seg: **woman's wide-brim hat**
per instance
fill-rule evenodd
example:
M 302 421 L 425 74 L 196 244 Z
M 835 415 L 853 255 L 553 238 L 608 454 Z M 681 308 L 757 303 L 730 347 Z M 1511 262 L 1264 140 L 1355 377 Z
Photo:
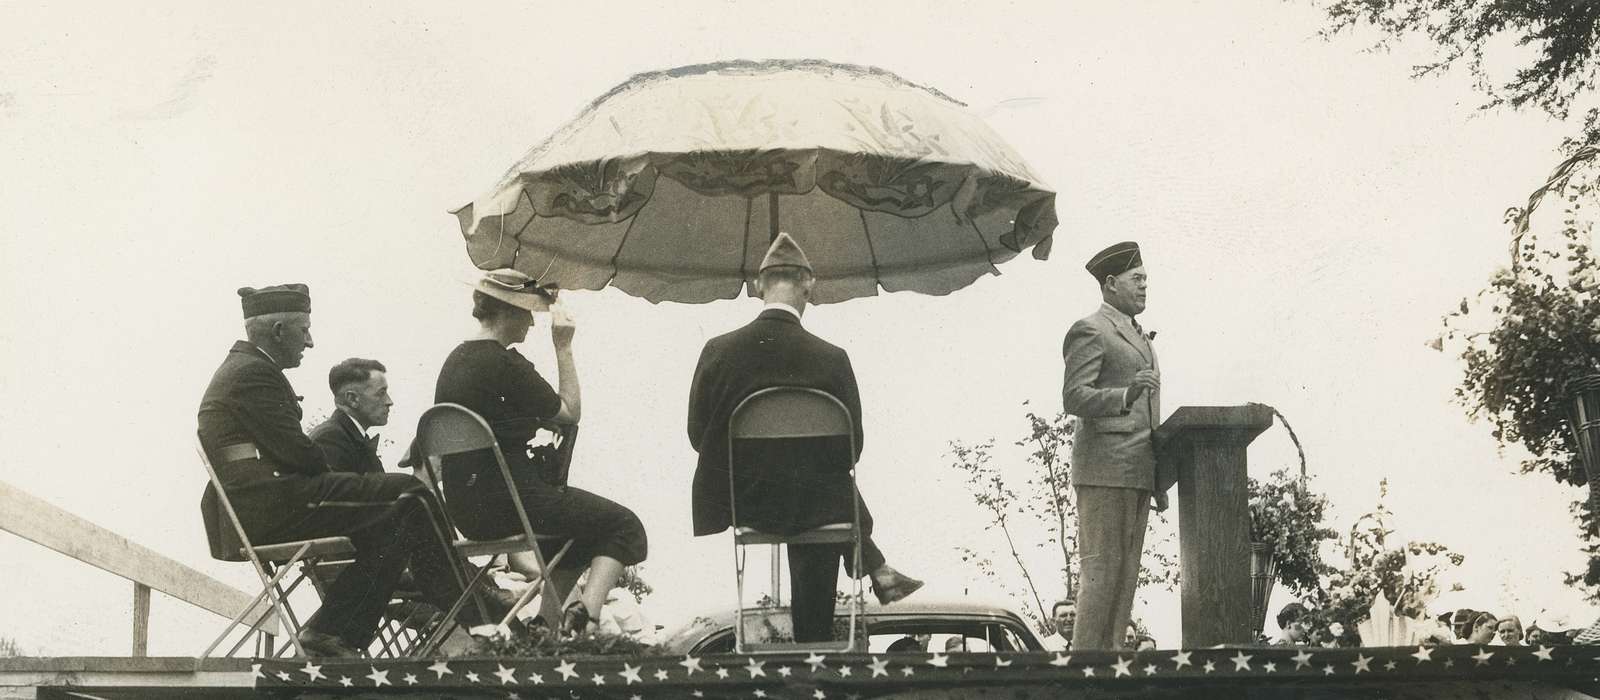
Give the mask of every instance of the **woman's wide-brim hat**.
M 551 305 L 556 299 L 558 291 L 554 286 L 543 286 L 522 272 L 509 268 L 504 268 L 484 272 L 470 283 L 475 290 L 496 299 L 520 308 L 535 312 L 548 311 Z

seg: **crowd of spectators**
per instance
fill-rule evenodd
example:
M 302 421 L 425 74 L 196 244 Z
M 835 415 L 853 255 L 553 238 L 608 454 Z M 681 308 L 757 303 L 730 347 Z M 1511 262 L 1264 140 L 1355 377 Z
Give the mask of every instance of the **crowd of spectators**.
M 1514 615 L 1498 616 L 1490 612 L 1464 608 L 1439 614 L 1435 619 L 1438 624 L 1438 632 L 1427 637 L 1427 641 L 1442 645 L 1457 644 L 1494 646 L 1572 645 L 1583 629 L 1544 629 L 1536 622 L 1525 626 L 1519 616 Z M 1284 605 L 1275 618 L 1282 634 L 1272 644 L 1288 646 L 1316 646 L 1329 647 L 1360 646 L 1362 642 L 1357 633 L 1334 621 L 1319 630 L 1314 624 L 1315 615 L 1299 601 Z

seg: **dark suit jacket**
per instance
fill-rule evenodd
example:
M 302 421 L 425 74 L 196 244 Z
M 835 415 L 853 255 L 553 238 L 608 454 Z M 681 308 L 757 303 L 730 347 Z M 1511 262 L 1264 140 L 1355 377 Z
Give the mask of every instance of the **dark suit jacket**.
M 333 471 L 363 474 L 384 474 L 384 467 L 377 453 L 365 434 L 358 429 L 353 418 L 340 409 L 336 409 L 332 415 L 312 430 L 309 436 L 322 451 L 328 466 Z
M 248 530 L 268 529 L 289 514 L 273 506 L 294 502 L 297 480 L 279 478 L 279 474 L 311 476 L 329 471 L 321 451 L 302 430 L 300 400 L 280 368 L 268 356 L 251 343 L 239 341 L 234 344 L 205 391 L 198 412 L 199 438 L 234 503 L 235 509 Z M 239 561 L 239 544 L 218 499 L 208 483 L 202 499 L 202 515 L 213 557 Z M 216 457 L 218 448 L 241 443 L 253 443 L 262 457 L 228 464 L 219 463 Z
M 747 326 L 709 340 L 701 353 L 691 388 L 687 424 L 690 441 L 700 455 L 693 483 L 694 535 L 712 535 L 730 527 L 727 428 L 730 415 L 739 402 L 755 391 L 774 386 L 801 386 L 825 391 L 841 401 L 850 411 L 854 426 L 856 453 L 852 458 L 842 441 L 812 440 L 801 446 L 790 440 L 759 441 L 767 444 L 737 445 L 741 465 L 760 464 L 764 473 L 739 474 L 739 524 L 785 535 L 833 522 L 850 521 L 852 494 L 846 473 L 860 452 L 864 440 L 859 393 L 847 352 L 807 332 L 793 315 L 777 309 L 764 311 Z M 863 525 L 869 517 L 863 510 Z

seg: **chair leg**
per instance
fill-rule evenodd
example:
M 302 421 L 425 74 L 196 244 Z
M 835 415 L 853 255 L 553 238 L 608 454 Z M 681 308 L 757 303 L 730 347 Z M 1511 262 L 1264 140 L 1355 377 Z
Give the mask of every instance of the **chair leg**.
M 426 656 L 432 653 L 454 627 L 453 621 L 468 599 L 476 597 L 476 587 L 484 577 L 488 568 L 488 564 L 478 569 L 467 583 L 463 590 L 463 594 L 445 613 L 444 621 L 435 631 L 419 651 L 418 656 Z

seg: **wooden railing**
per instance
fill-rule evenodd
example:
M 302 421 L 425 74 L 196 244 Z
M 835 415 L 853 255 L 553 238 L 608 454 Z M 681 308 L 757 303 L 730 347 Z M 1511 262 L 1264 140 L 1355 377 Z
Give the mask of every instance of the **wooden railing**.
M 251 604 L 253 596 L 214 579 L 186 565 L 171 559 L 33 496 L 5 482 L 0 482 L 0 529 L 133 582 L 132 656 L 147 656 L 151 590 L 159 591 L 179 600 L 230 619 Z M 278 621 L 263 605 L 251 613 L 263 618 L 254 628 L 274 636 L 278 631 Z

